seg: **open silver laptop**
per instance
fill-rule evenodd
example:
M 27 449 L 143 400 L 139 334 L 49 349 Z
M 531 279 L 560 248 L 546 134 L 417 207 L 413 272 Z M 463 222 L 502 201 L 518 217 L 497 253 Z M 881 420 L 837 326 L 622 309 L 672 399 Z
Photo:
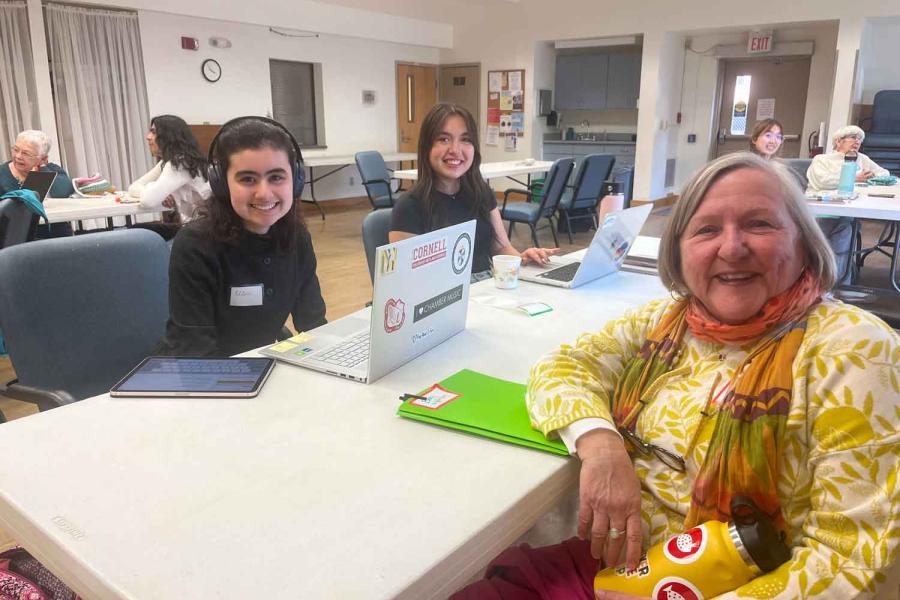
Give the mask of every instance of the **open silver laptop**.
M 551 262 L 545 266 L 528 265 L 521 267 L 520 280 L 573 289 L 618 270 L 652 210 L 651 203 L 640 206 L 608 214 L 594 236 L 582 259 L 564 256 L 551 258 Z
M 370 318 L 346 317 L 261 350 L 262 354 L 303 367 L 366 383 L 372 383 L 386 374 L 441 343 L 465 328 L 474 245 L 475 225 L 474 220 L 377 248 L 373 300 Z

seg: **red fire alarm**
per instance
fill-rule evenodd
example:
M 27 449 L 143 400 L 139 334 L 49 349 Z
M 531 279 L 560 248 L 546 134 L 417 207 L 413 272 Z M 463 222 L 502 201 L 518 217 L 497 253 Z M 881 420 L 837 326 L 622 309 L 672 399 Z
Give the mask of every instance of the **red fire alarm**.
M 181 48 L 187 50 L 199 50 L 199 43 L 198 39 L 185 36 L 181 36 Z

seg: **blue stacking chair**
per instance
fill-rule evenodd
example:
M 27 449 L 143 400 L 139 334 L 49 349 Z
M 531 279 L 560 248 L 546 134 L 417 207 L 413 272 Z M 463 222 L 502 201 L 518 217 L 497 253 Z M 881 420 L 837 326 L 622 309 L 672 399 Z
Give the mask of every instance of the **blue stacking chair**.
M 597 225 L 596 218 L 596 208 L 603 195 L 604 185 L 609 178 L 615 163 L 615 155 L 606 155 L 592 154 L 585 157 L 582 161 L 576 173 L 573 185 L 568 186 L 560 201 L 558 209 L 559 213 L 566 221 L 569 242 L 573 244 L 572 231 L 572 221 L 590 219 L 596 229 Z
M 507 189 L 504 193 L 503 204 L 500 212 L 503 219 L 509 221 L 509 233 L 511 237 L 514 223 L 524 223 L 529 225 L 534 246 L 540 247 L 537 235 L 537 226 L 541 219 L 547 218 L 556 246 L 558 243 L 553 218 L 565 190 L 574 165 L 574 160 L 570 158 L 562 158 L 555 161 L 549 169 L 543 188 L 543 195 L 540 202 L 518 202 L 508 203 L 508 199 L 511 194 L 525 195 L 528 201 L 532 197 L 532 191 L 516 188 Z
M 127 229 L 86 235 L 35 241 L 0 250 L 0 323 L 17 379 L 0 389 L 7 396 L 36 404 L 44 410 L 105 392 L 144 358 L 151 354 L 164 335 L 168 312 L 168 273 L 169 247 L 157 233 L 141 229 Z
M 394 204 L 393 192 L 391 188 L 391 179 L 390 172 L 381 154 L 375 150 L 355 153 L 355 161 L 369 200 L 374 210 L 382 208 L 391 208 Z

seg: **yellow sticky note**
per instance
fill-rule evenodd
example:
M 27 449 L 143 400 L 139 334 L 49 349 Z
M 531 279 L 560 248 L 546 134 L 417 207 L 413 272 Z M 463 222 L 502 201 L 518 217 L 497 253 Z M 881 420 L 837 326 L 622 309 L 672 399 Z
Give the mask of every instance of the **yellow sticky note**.
M 305 342 L 313 338 L 314 337 L 305 332 L 300 332 L 287 340 L 287 342 L 291 342 L 297 344 Z
M 274 345 L 270 347 L 270 351 L 271 350 L 278 352 L 287 352 L 293 350 L 297 344 L 291 343 L 289 339 L 288 341 L 284 341 Z

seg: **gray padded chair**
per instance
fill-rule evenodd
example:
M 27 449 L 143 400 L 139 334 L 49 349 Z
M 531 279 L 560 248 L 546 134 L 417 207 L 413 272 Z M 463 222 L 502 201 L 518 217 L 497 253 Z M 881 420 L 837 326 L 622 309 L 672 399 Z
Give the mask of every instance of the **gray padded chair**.
M 367 214 L 362 223 L 362 230 L 363 242 L 371 281 L 374 282 L 375 257 L 375 251 L 377 247 L 384 245 L 388 243 L 388 234 L 390 230 L 392 209 L 377 209 Z
M 355 161 L 369 200 L 374 210 L 382 208 L 391 208 L 394 204 L 393 192 L 391 188 L 391 180 L 390 171 L 387 167 L 381 154 L 375 150 L 355 153 Z
M 0 249 L 33 240 L 35 235 L 39 217 L 30 211 L 24 203 L 16 199 L 0 200 Z
M 509 194 L 517 194 L 526 195 L 529 201 L 533 193 L 528 190 L 515 188 L 507 189 L 504 193 L 503 205 L 500 211 L 502 219 L 509 221 L 509 235 L 511 236 L 514 223 L 524 223 L 530 226 L 534 246 L 539 247 L 539 241 L 537 236 L 536 227 L 541 219 L 546 218 L 550 225 L 555 244 L 558 245 L 553 216 L 556 211 L 565 189 L 574 166 L 574 160 L 570 158 L 559 158 L 552 164 L 545 179 L 542 198 L 540 202 L 518 202 L 508 203 Z
M 559 213 L 566 221 L 569 242 L 573 244 L 572 231 L 572 221 L 590 219 L 595 228 L 597 227 L 596 216 L 596 208 L 603 194 L 604 183 L 608 180 L 615 164 L 615 155 L 607 155 L 593 154 L 584 157 L 576 173 L 573 185 L 568 186 L 561 199 L 558 208 Z
M 784 159 L 783 161 L 791 170 L 795 175 L 802 189 L 806 189 L 808 185 L 807 172 L 813 160 L 811 159 L 796 158 L 798 159 Z
M 17 379 L 0 389 L 7 396 L 34 403 L 44 410 L 106 392 L 113 384 L 153 351 L 164 335 L 168 311 L 168 246 L 160 236 L 148 230 L 130 229 L 30 242 L 0 250 L 0 325 Z

